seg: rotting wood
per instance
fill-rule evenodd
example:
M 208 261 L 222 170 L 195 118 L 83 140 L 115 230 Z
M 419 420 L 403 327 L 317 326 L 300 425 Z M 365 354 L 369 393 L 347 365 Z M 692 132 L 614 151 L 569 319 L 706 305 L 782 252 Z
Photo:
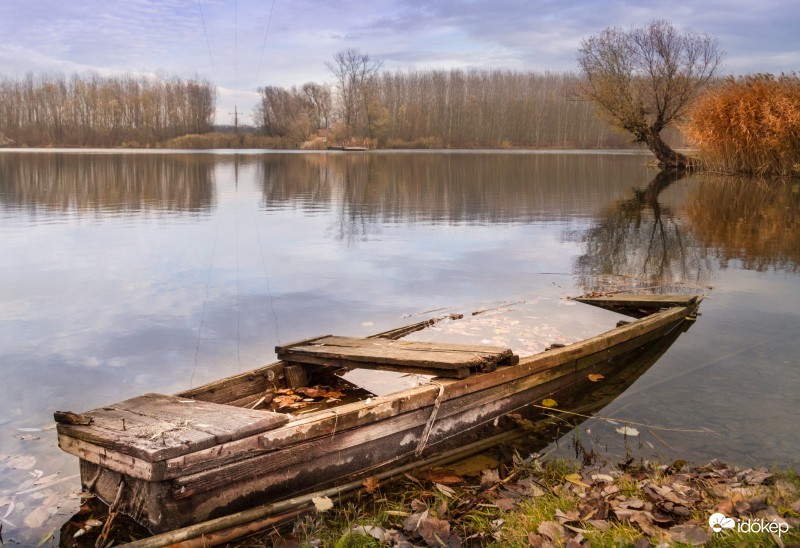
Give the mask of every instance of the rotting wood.
M 185 453 L 187 447 L 199 450 L 214 445 L 214 437 L 202 432 L 171 423 L 157 424 L 136 414 L 107 407 L 93 412 L 93 422 L 91 426 L 75 426 L 58 424 L 57 428 L 59 433 L 95 445 L 134 456 L 149 462 L 154 462 Z
M 305 355 L 301 356 L 292 356 L 292 359 L 302 360 L 303 364 L 321 367 L 327 366 L 335 368 L 356 369 L 356 368 L 371 369 L 375 369 L 408 373 L 412 371 L 416 374 L 458 378 L 466 378 L 470 373 L 470 368 L 465 366 L 456 368 L 441 368 L 416 366 L 412 367 L 406 364 L 382 363 L 349 360 L 349 359 L 333 357 L 321 357 Z
M 253 370 L 229 377 L 219 381 L 214 381 L 205 385 L 183 391 L 176 395 L 183 397 L 223 404 L 238 405 L 241 400 L 245 400 L 251 396 L 258 394 L 251 402 L 278 383 L 282 383 L 284 378 L 283 367 L 283 362 L 278 361 Z M 446 316 L 429 319 L 375 334 L 368 337 L 395 340 L 434 325 Z
M 292 421 L 283 426 L 260 435 L 264 449 L 274 450 L 301 441 L 332 434 L 412 411 L 432 405 L 439 390 L 434 386 L 424 385 L 402 393 L 402 398 L 392 395 L 372 398 L 370 402 L 356 402 Z M 462 381 L 440 379 L 445 391 L 444 401 L 454 400 L 462 395 L 486 389 L 497 384 L 513 383 L 520 379 L 527 379 L 522 386 L 546 382 L 552 378 L 587 367 L 596 362 L 609 359 L 605 354 L 590 361 L 585 358 L 592 355 L 578 352 L 574 348 L 569 351 L 577 356 L 574 360 L 560 359 L 547 360 L 547 367 L 540 367 L 537 373 L 530 371 L 525 375 L 520 375 L 516 367 L 499 370 L 490 376 L 478 376 Z M 625 344 L 625 349 L 636 348 L 661 335 L 675 319 L 675 313 L 666 315 L 667 321 L 651 335 L 638 333 Z M 205 452 L 197 452 L 196 457 L 189 455 L 176 461 L 175 467 L 203 462 Z M 508 384 L 510 390 L 519 389 L 520 385 Z M 449 405 L 445 405 L 442 416 L 447 416 Z M 580 368 L 577 364 L 578 359 L 583 359 Z M 462 405 L 476 405 L 474 401 Z M 568 347 L 556 351 L 566 352 Z M 592 344 L 589 349 L 597 349 Z M 561 363 L 556 368 L 552 365 Z
M 197 430 L 214 436 L 217 443 L 223 443 L 282 425 L 289 421 L 285 414 L 265 411 L 257 411 L 226 405 L 222 405 L 158 394 L 146 394 L 114 405 L 115 408 L 138 414 L 155 420 L 188 425 Z
M 315 342 L 321 339 L 333 336 L 331 334 L 323 335 L 305 339 L 303 339 L 293 342 L 281 345 L 275 346 L 275 352 L 280 353 L 284 352 L 294 347 L 299 346 L 304 346 Z
M 416 446 L 423 429 L 431 414 L 431 405 L 413 411 L 389 415 L 381 420 L 371 415 L 364 425 L 324 437 L 320 437 L 276 451 L 269 452 L 246 461 L 239 461 L 230 467 L 210 466 L 209 462 L 198 462 L 196 466 L 182 466 L 183 477 L 177 479 L 176 484 L 186 489 L 182 493 L 187 496 L 218 487 L 229 482 L 243 481 L 250 477 L 256 477 L 262 469 L 278 470 L 290 465 L 300 467 L 301 463 L 318 458 L 322 455 L 357 448 L 368 442 L 379 444 L 382 438 L 405 432 L 416 432 L 407 440 L 405 452 L 411 454 Z M 483 422 L 489 421 L 509 410 L 501 409 L 503 401 L 525 392 L 530 396 L 545 397 L 572 384 L 581 373 L 576 373 L 575 362 L 570 362 L 529 377 L 525 377 L 477 392 L 469 393 L 455 399 L 443 399 L 437 417 L 438 436 L 442 435 L 442 424 L 447 420 L 459 420 L 465 409 L 471 409 L 478 413 L 486 413 Z M 405 450 L 390 443 L 393 452 L 400 454 Z M 206 474 L 197 468 L 211 469 Z M 495 410 L 488 408 L 493 405 L 498 406 Z M 454 427 L 456 433 L 462 429 Z M 538 391 L 535 395 L 529 391 Z M 262 439 L 269 435 L 264 433 Z M 318 463 L 312 466 L 322 466 Z
M 295 389 L 296 388 L 307 386 L 308 382 L 308 375 L 303 364 L 297 363 L 286 362 L 284 369 L 285 380 L 287 388 Z
M 573 298 L 574 300 L 637 318 L 642 318 L 652 313 L 654 309 L 659 309 L 673 307 L 691 307 L 699 304 L 703 297 L 698 295 L 667 294 L 655 295 L 629 294 L 619 293 L 611 295 L 591 295 Z
M 93 420 L 91 425 L 73 425 L 59 424 L 57 428 L 60 434 L 139 458 L 147 462 L 156 462 L 244 437 L 277 427 L 290 420 L 285 414 L 252 410 L 155 394 L 148 394 L 84 413 Z
M 275 362 L 253 370 L 181 392 L 176 396 L 214 403 L 228 404 L 232 401 L 264 392 L 275 385 L 281 383 L 284 377 L 283 368 L 283 362 Z
M 54 411 L 54 419 L 57 424 L 77 425 L 88 425 L 92 423 L 93 419 L 88 416 L 67 411 Z
M 400 361 L 407 355 L 410 360 L 425 363 L 427 358 L 432 363 L 442 362 L 443 366 L 449 366 L 452 360 L 468 360 L 472 357 L 491 359 L 508 357 L 512 354 L 511 350 L 494 346 L 393 340 L 367 339 L 336 336 L 328 336 L 317 340 L 307 345 L 298 344 L 287 351 L 292 353 L 313 351 L 323 355 L 329 352 L 335 355 L 339 352 L 368 357 L 375 352 L 385 353 L 390 355 L 397 354 Z
M 434 325 L 443 319 L 450 316 L 444 316 L 426 320 L 398 328 L 396 328 L 368 336 L 367 338 L 381 338 L 393 340 L 399 339 L 409 334 L 423 330 Z
M 657 294 L 649 295 L 620 293 L 609 296 L 602 295 L 594 296 L 578 297 L 574 298 L 575 301 L 591 304 L 599 303 L 604 304 L 621 304 L 645 307 L 661 306 L 665 304 L 671 306 L 688 306 L 694 304 L 698 301 L 698 295 L 670 294 Z
M 257 493 L 259 497 L 267 498 L 305 492 L 312 485 L 324 486 L 339 481 L 346 481 L 342 476 L 369 471 L 371 475 L 390 466 L 402 457 L 411 456 L 403 451 L 398 452 L 398 447 L 403 446 L 410 452 L 415 448 L 422 432 L 421 426 L 414 429 L 414 436 L 402 431 L 390 434 L 378 442 L 370 442 L 368 447 L 359 444 L 347 446 L 340 450 L 331 450 L 329 445 L 321 443 L 317 448 L 320 456 L 315 460 L 297 464 L 290 460 L 269 467 L 270 473 L 251 476 L 236 474 L 245 470 L 225 470 L 223 476 L 226 481 L 209 490 L 207 480 L 213 482 L 219 479 L 210 474 L 200 479 L 204 482 L 183 485 L 180 499 L 176 491 L 162 490 L 151 494 L 169 502 L 168 511 L 184 520 L 190 515 L 203 520 L 209 510 L 210 501 L 233 501 L 244 492 Z M 459 433 L 474 425 L 469 418 L 456 416 L 437 422 L 430 445 L 436 447 L 454 434 Z M 531 399 L 553 394 L 552 389 L 544 393 L 545 387 L 535 387 L 533 392 L 516 394 L 497 404 L 494 415 L 528 405 Z M 485 424 L 492 423 L 491 415 L 486 415 Z M 562 388 L 571 384 L 565 380 Z
M 318 338 L 308 344 L 298 343 L 288 349 L 276 348 L 279 358 L 287 362 L 298 363 L 308 363 L 320 365 L 331 364 L 372 369 L 386 369 L 418 372 L 422 370 L 429 374 L 437 374 L 464 378 L 463 369 L 493 370 L 498 362 L 511 359 L 513 355 L 512 350 L 496 347 L 475 345 L 431 343 L 374 339 L 363 339 L 348 337 L 329 336 Z
M 255 435 L 246 438 L 223 444 L 204 450 L 191 453 L 163 461 L 166 469 L 164 479 L 174 478 L 194 469 L 201 469 L 225 464 L 253 456 L 264 452 L 260 439 L 260 435 Z
M 358 479 L 344 485 L 260 506 L 165 533 L 129 543 L 127 548 L 160 548 L 222 530 L 226 528 L 238 526 L 307 504 L 315 497 L 330 497 L 348 491 L 362 487 L 363 479 Z M 521 431 L 517 430 L 499 434 L 451 451 L 376 474 L 379 481 L 383 481 L 391 477 L 398 476 L 415 469 L 423 469 L 442 466 L 476 453 L 505 441 L 509 441 L 522 435 Z
M 58 444 L 61 449 L 84 460 L 95 463 L 136 478 L 148 481 L 159 481 L 164 479 L 167 460 L 155 463 L 148 462 L 136 457 L 80 440 L 64 434 L 58 434 Z

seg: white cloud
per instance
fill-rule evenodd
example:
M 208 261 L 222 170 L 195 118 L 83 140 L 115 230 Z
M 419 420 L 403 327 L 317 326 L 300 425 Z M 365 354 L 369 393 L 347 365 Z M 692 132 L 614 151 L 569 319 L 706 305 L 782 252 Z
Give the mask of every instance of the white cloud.
M 725 69 L 734 73 L 790 71 L 800 68 L 796 31 L 800 24 L 800 13 L 790 0 L 677 2 L 665 9 L 664 3 L 584 0 L 481 0 L 468 3 L 454 0 L 356 1 L 321 2 L 308 0 L 281 2 L 272 3 L 259 0 L 199 0 L 151 0 L 62 2 L 54 0 L 0 3 L 0 74 L 20 75 L 30 71 L 167 72 L 184 76 L 203 75 L 220 87 L 218 115 L 233 111 L 234 104 L 249 115 L 255 103 L 255 88 L 265 85 L 287 86 L 330 79 L 323 63 L 342 48 L 356 47 L 383 60 L 390 69 L 475 67 L 529 70 L 575 70 L 575 52 L 580 40 L 608 26 L 642 24 L 654 18 L 666 18 L 678 26 L 716 35 L 729 56 Z

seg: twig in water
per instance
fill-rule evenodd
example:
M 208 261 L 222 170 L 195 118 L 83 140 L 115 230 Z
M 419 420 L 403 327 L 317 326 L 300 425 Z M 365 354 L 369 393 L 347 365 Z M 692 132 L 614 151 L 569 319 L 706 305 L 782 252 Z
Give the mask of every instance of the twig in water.
M 653 430 L 648 429 L 648 432 L 654 436 L 655 438 L 666 446 L 673 451 L 675 451 L 675 449 L 669 444 L 659 436 L 652 431 Z
M 487 312 L 496 310 L 509 307 L 518 304 L 523 304 L 526 302 L 523 300 L 519 301 L 506 304 L 491 308 L 483 309 L 472 312 L 473 316 Z
M 425 314 L 446 310 L 451 307 L 440 307 L 442 308 L 433 309 L 419 312 L 406 314 L 401 317 L 406 318 L 407 318 Z

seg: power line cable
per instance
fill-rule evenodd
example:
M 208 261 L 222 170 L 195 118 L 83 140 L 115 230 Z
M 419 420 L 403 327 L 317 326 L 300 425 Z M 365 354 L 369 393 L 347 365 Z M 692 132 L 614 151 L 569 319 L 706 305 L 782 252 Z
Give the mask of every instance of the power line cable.
M 194 359 L 194 366 L 190 378 L 190 388 L 194 386 L 194 378 L 198 367 L 201 342 L 201 338 L 206 319 L 206 312 L 207 306 L 210 300 L 210 289 L 216 256 L 216 251 L 220 230 L 220 222 L 221 216 L 217 213 L 217 217 L 214 235 L 214 240 L 211 247 L 211 253 L 205 289 L 205 297 L 202 305 L 200 323 L 198 327 Z
M 238 0 L 235 0 L 234 5 L 234 102 L 236 106 L 238 92 Z M 238 114 L 235 107 L 235 124 L 238 129 Z
M 212 54 L 206 25 L 203 11 L 202 6 L 199 0 L 197 0 L 197 3 L 199 10 L 203 27 L 209 57 L 215 86 L 215 88 L 217 84 L 217 80 L 215 68 Z
M 265 49 L 268 34 L 271 23 L 272 18 L 275 4 L 275 0 L 273 0 L 271 6 L 266 27 L 260 56 L 255 80 L 257 85 L 259 80 Z

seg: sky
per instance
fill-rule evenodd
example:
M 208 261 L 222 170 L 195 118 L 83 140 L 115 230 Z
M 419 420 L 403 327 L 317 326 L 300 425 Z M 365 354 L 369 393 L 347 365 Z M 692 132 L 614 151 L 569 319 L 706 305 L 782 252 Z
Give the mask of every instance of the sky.
M 31 73 L 164 74 L 204 78 L 217 86 L 217 124 L 232 124 L 234 108 L 240 113 L 240 123 L 248 123 L 257 99 L 257 89 L 267 85 L 288 86 L 332 81 L 325 64 L 338 51 L 353 47 L 383 62 L 388 70 L 472 68 L 498 68 L 540 71 L 577 71 L 575 56 L 581 40 L 610 26 L 642 25 L 654 19 L 665 19 L 678 28 L 715 35 L 726 55 L 721 74 L 800 72 L 800 0 L 675 0 L 671 1 L 575 0 L 332 0 L 43 0 L 0 0 L 0 76 L 15 78 Z

